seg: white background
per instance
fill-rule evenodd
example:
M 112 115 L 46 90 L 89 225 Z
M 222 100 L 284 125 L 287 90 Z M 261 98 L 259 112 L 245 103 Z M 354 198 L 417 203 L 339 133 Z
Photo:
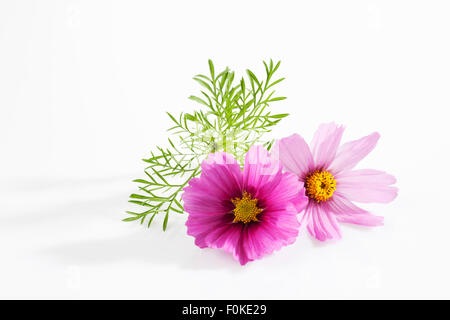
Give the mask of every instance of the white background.
M 0 10 L 0 298 L 311 298 L 450 298 L 449 253 L 449 168 L 450 2 L 444 1 L 90 1 L 1 1 Z M 371 229 L 342 224 L 343 239 L 335 243 L 318 243 L 303 232 L 295 244 L 242 268 L 231 256 L 217 250 L 200 250 L 186 234 L 185 215 L 172 215 L 167 232 L 163 233 L 159 219 L 149 230 L 135 223 L 120 222 L 133 207 L 126 200 L 137 187 L 131 180 L 143 176 L 143 159 L 156 144 L 165 144 L 169 122 L 165 113 L 199 108 L 186 98 L 200 89 L 190 77 L 208 72 L 207 59 L 214 59 L 217 70 L 229 66 L 240 74 L 248 67 L 263 76 L 262 59 L 282 60 L 279 74 L 287 78 L 278 91 L 289 99 L 272 105 L 273 110 L 291 113 L 273 133 L 278 138 L 298 131 L 309 140 L 319 123 L 333 121 L 346 125 L 345 141 L 377 131 L 382 135 L 377 147 L 358 167 L 385 170 L 398 177 L 399 197 L 389 205 L 363 205 L 385 219 L 385 226 Z

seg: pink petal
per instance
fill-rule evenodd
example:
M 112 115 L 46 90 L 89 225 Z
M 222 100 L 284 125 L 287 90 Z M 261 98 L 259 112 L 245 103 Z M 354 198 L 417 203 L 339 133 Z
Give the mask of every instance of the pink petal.
M 206 197 L 210 197 L 216 199 L 229 199 L 232 194 L 236 193 L 236 190 L 241 190 L 242 184 L 242 174 L 240 166 L 233 156 L 224 152 L 217 152 L 219 153 L 210 154 L 202 163 L 202 172 L 200 178 L 191 179 L 189 183 L 190 187 L 183 188 L 186 190 L 192 187 L 197 192 L 202 194 Z
M 310 234 L 318 240 L 323 241 L 330 239 L 340 239 L 341 235 L 339 227 L 336 219 L 334 215 L 327 207 L 323 205 L 310 202 L 306 210 L 309 211 L 309 218 L 307 224 L 307 228 Z
M 237 246 L 235 254 L 241 264 L 245 264 L 249 261 L 262 258 L 264 256 L 270 254 L 286 245 L 294 243 L 297 237 L 299 224 L 297 217 L 297 213 L 294 207 L 290 205 L 290 209 L 279 211 L 266 211 L 261 219 L 264 219 L 259 223 L 251 224 L 243 228 L 242 231 L 240 244 Z
M 314 163 L 312 155 L 308 145 L 305 141 L 299 134 L 294 134 L 290 136 L 276 141 L 274 145 L 271 150 L 271 152 L 274 158 L 280 160 L 286 170 L 291 172 L 297 175 L 298 177 L 303 178 L 308 172 L 314 168 Z
M 369 135 L 358 140 L 351 141 L 346 143 L 339 148 L 336 156 L 330 167 L 330 168 L 335 174 L 345 170 L 349 170 L 353 168 L 356 164 L 370 153 L 376 145 L 380 137 L 379 133 L 376 132 Z
M 327 124 L 321 124 L 315 134 L 311 144 L 312 148 L 312 152 L 316 168 L 328 168 L 334 159 L 340 143 L 344 129 L 342 126 L 338 126 L 334 123 L 329 123 Z
M 294 242 L 297 235 L 300 224 L 297 217 L 297 209 L 291 205 L 286 208 L 287 209 L 275 211 L 267 210 L 262 218 L 264 220 L 264 224 L 262 224 L 262 228 L 272 235 L 271 236 L 281 240 L 282 245 L 290 244 Z
M 302 184 L 302 188 L 300 192 L 297 195 L 291 202 L 294 206 L 297 212 L 297 213 L 301 213 L 306 207 L 308 203 L 308 198 L 305 194 L 305 190 L 303 187 L 303 182 Z
M 223 152 L 217 152 L 215 153 L 209 154 L 208 158 L 203 161 L 201 166 L 202 168 L 201 178 L 208 186 L 208 188 L 212 188 L 211 192 L 222 194 L 224 190 L 228 197 L 229 190 L 234 189 L 240 189 L 242 185 L 242 174 L 240 166 L 235 158 L 230 154 Z
M 202 217 L 190 214 L 186 223 L 187 229 L 187 234 L 195 237 L 195 244 L 201 248 L 210 247 L 215 247 L 214 245 L 220 237 L 224 236 L 228 237 L 231 233 L 235 234 L 234 233 L 232 228 L 237 226 L 232 224 L 233 216 L 229 214 L 215 215 L 206 217 Z
M 222 249 L 230 253 L 235 254 L 235 250 L 242 236 L 242 225 L 238 224 L 234 224 L 230 221 L 231 222 L 224 223 L 218 226 L 214 229 L 209 230 L 204 232 L 204 239 L 210 248 Z M 197 245 L 197 241 L 202 238 L 202 234 L 197 236 L 196 243 Z
M 221 215 L 230 211 L 230 209 L 227 205 L 226 199 L 216 198 L 218 197 L 212 197 L 204 188 L 199 182 L 197 185 L 198 179 L 190 182 L 190 186 L 185 188 L 182 197 L 184 210 L 190 214 L 211 216 L 212 215 Z
M 238 242 L 235 247 L 235 249 L 233 253 L 234 258 L 239 261 L 241 265 L 244 265 L 251 261 L 255 260 L 249 257 L 248 256 L 248 252 L 247 248 L 249 240 L 248 239 L 248 229 L 244 228 L 242 228 L 241 234 Z
M 187 233 L 196 237 L 195 244 L 201 248 L 209 247 L 212 248 L 221 249 L 232 254 L 235 259 L 239 261 L 241 265 L 245 265 L 247 262 L 255 260 L 249 256 L 249 253 L 247 249 L 248 245 L 248 231 L 245 225 L 229 223 L 227 224 L 218 224 L 215 228 L 211 229 L 210 227 L 206 228 L 204 232 L 196 235 Z
M 191 214 L 206 215 L 219 215 L 230 211 L 229 204 L 229 200 L 234 196 L 241 194 L 242 179 L 242 175 L 240 167 L 236 160 L 230 155 L 224 152 L 220 152 L 215 154 L 210 154 L 208 158 L 202 162 L 202 175 L 198 178 L 194 178 L 189 181 L 189 186 L 185 187 L 182 196 L 184 204 L 184 209 Z
M 260 204 L 267 209 L 274 210 L 278 210 L 286 207 L 286 203 L 292 203 L 300 213 L 306 205 L 307 201 L 304 191 L 303 184 L 294 173 L 287 172 L 283 173 L 280 162 L 271 157 L 266 149 L 261 146 L 255 146 L 250 148 L 246 156 L 243 173 L 244 177 L 243 188 L 248 191 L 253 193 L 254 197 L 260 199 Z
M 340 193 L 335 193 L 330 201 L 327 202 L 327 205 L 330 211 L 334 213 L 336 218 L 339 222 L 350 223 L 359 225 L 370 226 L 378 226 L 383 225 L 384 218 L 380 216 L 376 216 L 358 207 L 344 197 L 339 194 Z
M 389 186 L 397 181 L 395 177 L 391 175 L 381 171 L 369 169 L 365 169 L 361 170 L 358 170 L 343 172 L 336 176 L 337 184 L 337 192 L 338 192 L 349 200 L 364 203 L 372 202 L 387 203 L 396 198 L 398 191 L 397 187 Z
M 243 185 L 244 189 L 259 189 L 260 186 L 264 186 L 268 183 L 278 182 L 279 181 L 282 169 L 281 163 L 270 156 L 269 152 L 262 146 L 258 145 L 259 146 L 252 146 L 249 150 L 246 155 L 243 171 Z
M 261 203 L 263 207 L 269 210 L 285 210 L 287 202 L 293 204 L 297 211 L 297 212 L 301 212 L 306 206 L 308 199 L 305 195 L 305 191 L 303 186 L 303 182 L 299 181 L 297 176 L 295 174 L 288 172 L 283 173 L 279 172 L 279 179 L 260 187 L 256 194 L 257 198 L 261 199 Z

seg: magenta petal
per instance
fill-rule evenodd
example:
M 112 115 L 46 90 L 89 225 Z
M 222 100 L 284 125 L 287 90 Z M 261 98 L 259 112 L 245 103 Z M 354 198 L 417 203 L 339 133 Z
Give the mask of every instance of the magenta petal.
M 242 241 L 241 246 L 238 246 L 236 253 L 241 264 L 244 264 L 250 261 L 262 258 L 264 255 L 271 254 L 275 251 L 280 249 L 284 246 L 294 243 L 298 235 L 299 222 L 298 222 L 296 209 L 291 205 L 289 209 L 280 211 L 267 211 L 265 212 L 261 222 L 244 227 L 242 237 Z
M 268 188 L 278 183 L 280 179 L 282 168 L 281 163 L 270 156 L 269 152 L 262 146 L 258 145 L 259 146 L 252 146 L 249 150 L 246 155 L 243 171 L 243 188 L 249 191 L 254 190 L 258 190 L 262 187 Z
M 337 221 L 334 215 L 327 207 L 323 205 L 310 202 L 307 208 L 309 219 L 308 217 L 307 228 L 310 234 L 318 240 L 323 241 L 334 239 L 340 239 L 341 237 L 340 229 L 338 225 Z
M 321 124 L 316 132 L 314 136 L 311 144 L 312 148 L 312 152 L 315 164 L 317 168 L 322 168 L 326 169 L 333 161 L 339 146 L 342 136 L 344 129 L 342 126 L 338 126 L 334 123 L 330 123 L 326 124 Z
M 273 210 L 286 207 L 287 203 L 292 202 L 297 203 L 302 201 L 302 194 L 304 194 L 303 183 L 299 181 L 297 176 L 292 173 L 283 173 L 281 163 L 270 156 L 267 150 L 260 146 L 255 146 L 250 148 L 246 156 L 243 173 L 243 189 L 252 193 L 254 197 L 260 199 L 262 206 Z
M 336 218 L 339 222 L 350 223 L 359 225 L 370 226 L 378 226 L 383 225 L 384 218 L 380 216 L 376 216 L 372 214 L 367 211 L 360 208 L 353 204 L 353 203 L 337 193 L 335 193 L 333 197 L 327 204 L 329 210 L 335 214 Z
M 305 193 L 302 182 L 298 180 L 297 176 L 289 172 L 279 173 L 279 179 L 276 183 L 268 184 L 260 188 L 258 195 L 262 201 L 262 205 L 269 210 L 284 210 L 289 202 L 293 204 L 297 211 L 297 213 L 301 212 L 306 206 L 308 199 L 305 195 Z
M 283 173 L 281 163 L 268 153 L 266 149 L 261 146 L 252 146 L 246 156 L 243 173 L 243 188 L 253 193 L 255 197 L 261 200 L 261 204 L 267 209 L 272 210 L 278 210 L 286 208 L 287 204 L 290 203 L 294 205 L 296 209 L 300 212 L 305 208 L 307 201 L 304 190 L 303 184 L 296 175 L 290 172 Z
M 383 203 L 387 203 L 395 199 L 399 190 L 392 186 L 396 181 L 395 177 L 391 175 L 381 171 L 370 169 L 364 169 L 340 173 L 337 177 L 337 191 L 349 200 L 364 203 L 374 202 Z
M 214 247 L 215 242 L 222 236 L 229 236 L 232 232 L 232 217 L 228 215 L 214 216 L 206 217 L 195 217 L 194 215 L 190 215 L 187 220 L 186 225 L 188 229 L 187 234 L 195 237 L 195 244 L 201 248 L 210 247 Z
M 201 247 L 221 248 L 228 252 L 232 253 L 235 259 L 239 261 L 242 266 L 252 260 L 260 259 L 264 256 L 270 254 L 286 245 L 292 244 L 296 240 L 299 225 L 296 214 L 296 210 L 291 206 L 290 209 L 282 211 L 271 211 L 265 212 L 264 220 L 259 223 L 255 223 L 246 225 L 238 224 L 234 224 L 229 222 L 224 224 L 219 221 L 208 226 L 205 232 L 197 236 L 196 240 L 196 244 Z
M 284 207 L 286 202 L 291 202 L 295 209 L 297 213 L 301 213 L 306 207 L 308 203 L 308 198 L 305 194 L 304 183 L 298 180 L 297 176 L 289 172 L 283 173 L 284 178 L 277 188 L 271 193 L 273 194 L 266 198 L 271 200 L 276 203 L 283 203 Z
M 339 148 L 335 158 L 330 167 L 330 168 L 335 174 L 345 170 L 350 170 L 360 161 L 370 153 L 376 145 L 379 139 L 380 135 L 376 132 L 360 139 L 348 142 L 343 145 Z
M 240 190 L 242 187 L 242 173 L 239 165 L 236 159 L 230 154 L 223 152 L 218 152 L 209 155 L 207 159 L 202 162 L 202 171 L 201 178 L 211 195 L 219 196 L 221 198 L 229 198 L 230 191 L 235 190 Z
M 297 213 L 301 213 L 306 207 L 308 203 L 308 199 L 305 195 L 305 192 L 303 188 L 297 195 L 294 200 L 291 201 L 295 208 L 297 212 Z
M 286 245 L 295 242 L 298 231 L 300 224 L 297 217 L 297 211 L 294 206 L 290 205 L 284 210 L 272 211 L 269 210 L 265 212 L 264 218 L 264 224 L 262 228 L 264 230 L 272 237 L 279 240 L 281 245 Z
M 240 193 L 242 188 L 242 174 L 240 166 L 232 156 L 223 152 L 219 152 L 214 154 L 210 154 L 207 159 L 203 161 L 201 177 L 189 180 L 189 186 L 185 188 L 182 197 L 184 204 L 184 208 L 189 214 L 186 224 L 188 230 L 188 234 L 196 238 L 195 242 L 200 248 L 219 246 L 231 252 L 234 252 L 234 247 L 240 239 L 240 231 L 238 232 L 234 229 L 236 226 L 232 224 L 233 216 L 230 212 L 229 201 L 232 196 Z
M 311 170 L 314 168 L 314 163 L 312 155 L 308 145 L 305 141 L 299 134 L 294 134 L 290 136 L 276 141 L 274 145 L 271 150 L 273 157 L 280 160 L 286 170 L 291 172 L 295 174 L 301 178 Z
M 191 214 L 203 214 L 212 215 L 223 214 L 230 209 L 225 205 L 225 201 L 229 201 L 230 198 L 241 190 L 242 178 L 240 167 L 236 160 L 228 154 L 221 152 L 209 156 L 207 160 L 203 161 L 202 166 L 202 173 L 200 178 L 194 178 L 189 181 L 189 186 L 185 187 L 182 196 L 184 204 L 184 209 Z

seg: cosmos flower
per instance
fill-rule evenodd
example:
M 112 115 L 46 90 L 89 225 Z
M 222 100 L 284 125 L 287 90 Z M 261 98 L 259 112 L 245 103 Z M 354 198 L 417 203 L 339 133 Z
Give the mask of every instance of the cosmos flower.
M 191 179 L 183 194 L 184 208 L 189 214 L 186 224 L 188 234 L 195 237 L 195 244 L 201 248 L 220 248 L 233 254 L 234 258 L 243 265 L 250 261 L 260 258 L 294 242 L 298 234 L 299 221 L 296 215 L 305 208 L 307 201 L 304 191 L 303 185 L 293 173 L 283 172 L 281 163 L 271 158 L 268 152 L 261 146 L 252 146 L 246 155 L 243 171 L 237 161 L 230 154 L 223 152 L 212 153 L 202 164 L 201 177 Z
M 353 202 L 367 203 L 372 202 L 387 203 L 393 200 L 397 195 L 397 187 L 390 186 L 397 181 L 393 176 L 381 171 L 370 169 L 353 170 L 357 163 L 370 153 L 375 146 L 379 138 L 379 134 L 375 132 L 358 140 L 348 142 L 340 146 L 340 143 L 344 128 L 333 123 L 320 125 L 312 141 L 310 148 L 301 136 L 295 134 L 276 142 L 272 150 L 273 156 L 281 161 L 286 170 L 295 174 L 304 184 L 306 194 L 309 199 L 308 204 L 302 217 L 301 223 L 306 225 L 309 232 L 312 236 L 321 241 L 341 238 L 341 233 L 337 222 L 342 222 L 368 226 L 377 226 L 383 224 L 383 217 L 376 216 L 356 206 Z

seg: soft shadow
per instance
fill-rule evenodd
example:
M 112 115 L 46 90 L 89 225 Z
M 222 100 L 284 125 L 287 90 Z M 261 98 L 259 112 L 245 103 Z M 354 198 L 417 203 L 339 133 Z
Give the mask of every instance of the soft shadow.
M 143 228 L 132 234 L 111 238 L 87 241 L 65 245 L 57 246 L 44 250 L 42 253 L 52 259 L 55 259 L 65 264 L 83 265 L 84 264 L 108 264 L 117 262 L 132 261 L 137 263 L 174 265 L 186 269 L 223 269 L 231 272 L 235 272 L 242 269 L 238 262 L 233 259 L 231 255 L 221 250 L 205 249 L 201 249 L 194 245 L 194 239 L 186 235 L 185 231 L 179 226 L 173 226 L 164 233 L 160 230 L 147 230 Z
M 345 229 L 352 229 L 367 233 L 368 232 L 373 232 L 376 227 L 365 226 L 348 223 L 340 223 L 339 227 L 341 228 L 341 233 L 343 238 L 345 235 Z M 332 240 L 320 241 L 308 234 L 314 246 L 318 248 L 324 247 L 338 243 L 341 239 Z
M 318 240 L 313 237 L 309 235 L 310 238 L 312 243 L 313 243 L 313 246 L 317 248 L 328 247 L 335 244 L 340 240 L 330 240 L 322 241 Z
M 134 190 L 134 186 L 126 183 L 131 179 L 125 179 L 122 177 L 108 177 L 101 179 L 74 179 L 66 181 L 50 179 L 31 180 L 23 184 L 27 186 L 19 195 L 12 193 L 7 195 L 10 199 L 7 205 L 9 211 L 8 215 L 0 216 L 0 225 L 9 225 L 14 226 L 40 224 L 48 223 L 57 220 L 69 219 L 75 216 L 83 216 L 81 215 L 111 217 L 107 210 L 101 210 L 106 207 L 119 209 L 124 212 L 131 207 L 128 203 L 128 195 Z M 12 206 L 13 201 L 18 203 Z
M 201 249 L 195 246 L 193 237 L 186 236 L 185 217 L 174 215 L 171 219 L 166 233 L 161 230 L 161 224 L 157 222 L 149 229 L 135 223 L 127 223 L 120 221 L 126 217 L 125 211 L 131 207 L 127 202 L 129 193 L 121 185 L 121 177 L 94 181 L 87 180 L 79 181 L 75 187 L 73 183 L 67 184 L 52 184 L 50 190 L 44 193 L 48 199 L 24 214 L 17 214 L 0 219 L 0 226 L 7 228 L 18 228 L 31 227 L 42 232 L 51 232 L 52 228 L 57 228 L 61 230 L 80 230 L 80 241 L 41 248 L 39 253 L 57 262 L 72 265 L 108 264 L 132 261 L 137 263 L 171 265 L 182 268 L 195 269 L 224 269 L 230 272 L 245 270 L 231 255 L 221 250 Z M 114 234 L 114 230 L 122 235 L 99 238 L 95 238 L 95 233 L 90 231 L 102 228 L 102 234 Z M 52 203 L 53 195 L 62 197 L 57 204 Z M 114 182 L 118 182 L 118 187 L 109 186 Z M 90 188 L 88 193 L 84 188 Z M 62 193 L 56 193 L 62 189 Z
M 0 217 L 0 225 L 7 225 L 12 227 L 44 224 L 61 220 L 69 221 L 74 218 L 79 219 L 89 217 L 102 217 L 109 220 L 113 218 L 121 219 L 120 214 L 121 213 L 124 219 L 127 202 L 127 198 L 123 193 L 116 192 L 116 194 L 104 196 L 97 199 L 76 199 L 67 200 L 64 204 L 54 205 L 49 205 L 45 207 L 40 207 L 22 214 L 9 215 L 8 217 Z M 114 207 L 119 208 L 123 208 L 120 213 L 115 212 L 113 213 L 101 210 L 102 206 Z

